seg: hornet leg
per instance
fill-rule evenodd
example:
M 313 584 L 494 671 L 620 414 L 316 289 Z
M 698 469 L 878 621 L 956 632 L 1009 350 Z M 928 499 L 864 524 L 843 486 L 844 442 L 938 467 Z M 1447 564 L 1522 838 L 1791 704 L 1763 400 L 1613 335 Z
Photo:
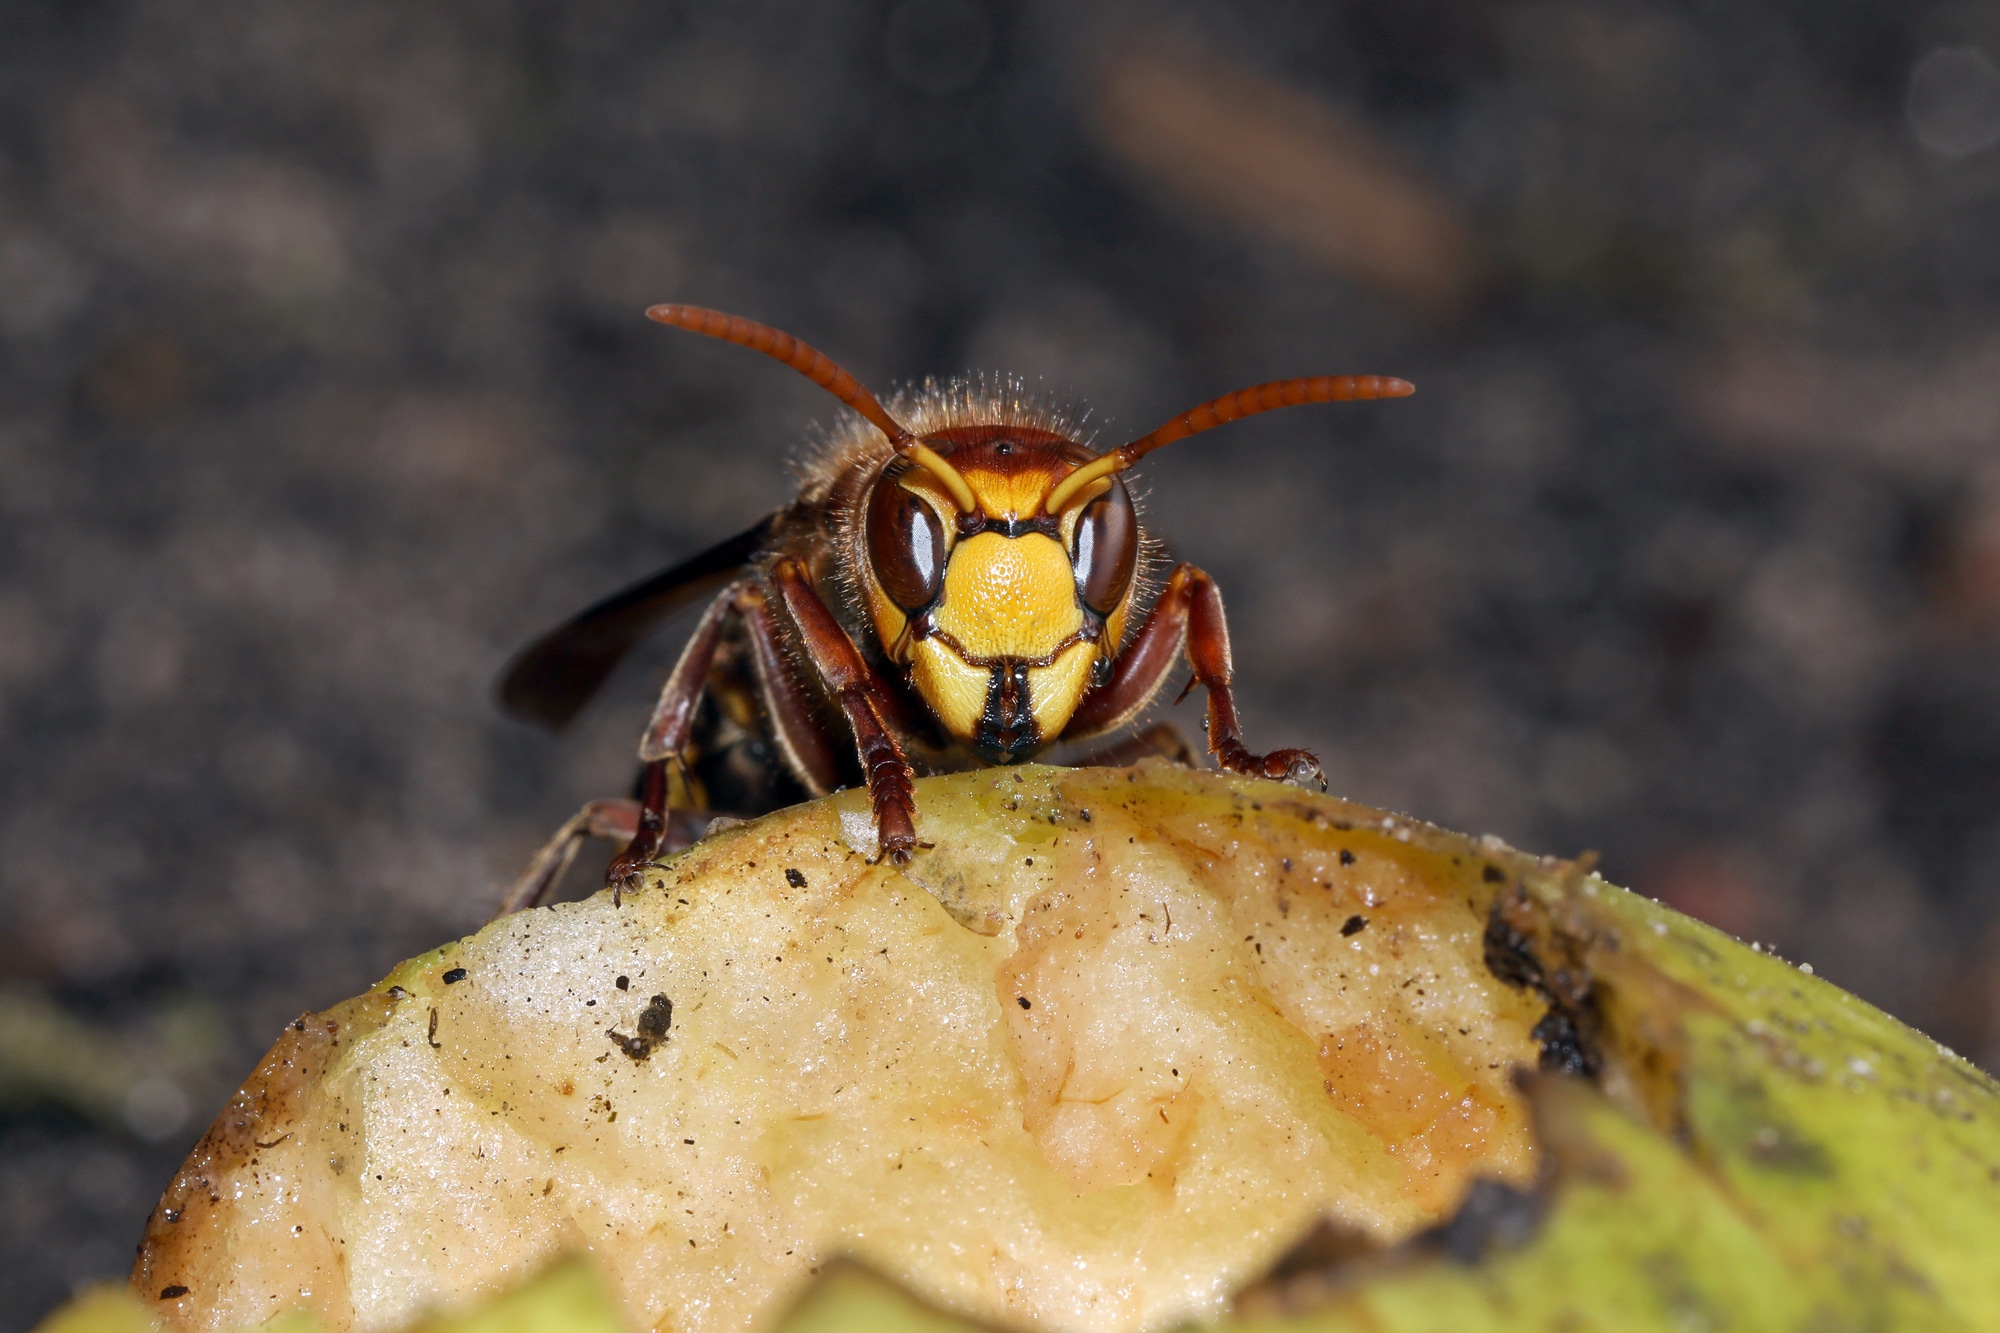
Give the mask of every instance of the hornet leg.
M 688 835 L 676 826 L 684 817 L 705 827 L 707 816 L 667 809 L 671 764 L 679 762 L 690 741 L 697 710 L 728 623 L 733 618 L 745 629 L 762 706 L 774 738 L 796 776 L 813 794 L 823 794 L 839 784 L 839 770 L 812 706 L 788 664 L 766 590 L 749 578 L 727 588 L 708 608 L 666 683 L 640 745 L 640 758 L 645 764 L 635 833 L 606 873 L 617 903 L 625 889 L 635 885 L 646 866 L 662 855 L 685 847 L 701 834 Z
M 689 743 L 697 710 L 730 617 L 738 618 L 746 631 L 761 701 L 774 736 L 797 778 L 816 796 L 839 786 L 839 769 L 811 701 L 791 671 L 767 592 L 747 578 L 730 586 L 711 603 L 666 682 L 641 743 L 641 800 L 594 801 L 562 827 L 504 899 L 499 915 L 545 902 L 587 837 L 602 837 L 626 844 L 606 873 L 616 903 L 655 858 L 687 848 L 701 837 L 713 812 L 668 809 L 671 769 Z
M 714 663 L 726 623 L 733 613 L 738 583 L 725 590 L 710 603 L 667 680 L 640 744 L 639 756 L 643 764 L 639 815 L 633 836 L 607 869 L 606 884 L 613 889 L 615 904 L 622 904 L 622 891 L 636 886 L 643 869 L 665 850 L 670 782 L 669 764 L 678 762 L 690 739 L 696 713 Z
M 1243 746 L 1231 685 L 1233 670 L 1221 595 L 1208 575 L 1190 563 L 1177 566 L 1140 629 L 1117 660 L 1111 679 L 1085 697 L 1065 732 L 1067 736 L 1086 737 L 1128 724 L 1154 699 L 1183 648 L 1194 672 L 1188 688 L 1200 683 L 1208 692 L 1209 749 L 1224 770 L 1240 774 L 1326 786 L 1317 758 L 1302 749 L 1281 749 L 1260 756 Z
M 746 584 L 737 591 L 734 605 L 746 632 L 761 702 L 775 740 L 800 783 L 814 796 L 825 795 L 841 785 L 841 771 L 830 738 L 820 723 L 814 701 L 799 682 L 785 650 L 783 628 L 774 612 L 768 591 L 754 584 Z
M 526 871 L 508 891 L 494 915 L 498 917 L 541 905 L 548 900 L 587 838 L 600 838 L 626 845 L 638 834 L 642 807 L 637 800 L 614 799 L 591 802 L 563 826 L 537 854 Z M 710 817 L 706 812 L 675 810 L 667 811 L 667 826 L 661 850 L 674 851 L 691 845 L 700 838 Z
M 639 749 L 644 769 L 637 832 L 606 872 L 617 903 L 625 888 L 635 886 L 645 867 L 664 853 L 689 845 L 686 841 L 670 845 L 669 832 L 673 814 L 667 808 L 670 786 L 668 765 L 678 762 L 689 742 L 696 712 L 728 619 L 735 616 L 747 630 L 761 703 L 775 739 L 799 780 L 814 794 L 823 794 L 839 784 L 839 772 L 809 700 L 794 677 L 785 658 L 766 592 L 748 579 L 724 591 L 708 609 L 666 684 Z
M 791 557 L 778 561 L 770 574 L 777 592 L 797 628 L 810 661 L 848 720 L 866 778 L 878 834 L 879 856 L 906 865 L 915 846 L 913 773 L 888 721 L 896 716 L 885 685 L 864 659 L 812 587 L 802 563 Z

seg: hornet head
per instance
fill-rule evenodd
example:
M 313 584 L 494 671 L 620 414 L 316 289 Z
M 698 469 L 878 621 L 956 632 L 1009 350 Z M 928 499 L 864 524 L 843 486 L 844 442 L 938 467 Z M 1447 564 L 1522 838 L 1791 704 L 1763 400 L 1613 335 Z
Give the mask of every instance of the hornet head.
M 646 312 L 652 319 L 763 351 L 813 379 L 885 433 L 893 449 L 861 501 L 859 536 L 865 558 L 854 575 L 881 645 L 946 732 L 994 763 L 1024 759 L 1059 738 L 1089 688 L 1107 678 L 1131 612 L 1140 544 L 1137 515 L 1120 474 L 1156 448 L 1245 415 L 1305 403 L 1405 396 L 1414 388 L 1403 380 L 1374 376 L 1311 377 L 1266 383 L 1198 406 L 1145 436 L 1101 455 L 1056 431 L 1017 424 L 958 424 L 920 437 L 895 420 L 859 382 L 816 350 L 774 329 L 696 306 L 660 305 Z

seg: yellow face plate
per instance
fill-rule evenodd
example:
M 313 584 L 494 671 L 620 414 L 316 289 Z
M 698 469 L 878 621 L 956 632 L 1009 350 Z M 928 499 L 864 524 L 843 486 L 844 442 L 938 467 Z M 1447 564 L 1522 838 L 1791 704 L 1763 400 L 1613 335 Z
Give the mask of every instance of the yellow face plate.
M 1060 734 L 1087 688 L 1099 645 L 1075 639 L 1084 624 L 1068 556 L 1058 542 L 1038 532 L 1012 538 L 988 531 L 965 539 L 953 548 L 946 566 L 943 593 L 933 619 L 940 634 L 908 643 L 911 681 L 943 726 L 960 740 L 976 739 L 992 682 L 991 666 L 1003 661 L 1043 662 L 1028 668 L 1028 705 L 1040 737 L 1050 741 Z
M 1048 658 L 1083 627 L 1083 614 L 1076 597 L 1074 574 L 1068 555 L 1054 539 L 1036 532 L 1013 538 L 985 531 L 959 542 L 947 559 L 942 598 L 935 618 L 937 626 L 974 659 L 1023 659 L 1032 661 Z
M 1062 653 L 1050 666 L 1030 668 L 1028 672 L 1030 705 L 1039 737 L 1046 742 L 1055 740 L 1069 721 L 1089 685 L 1091 669 L 1099 655 L 1099 644 L 1080 641 Z
M 911 683 L 947 731 L 957 739 L 969 741 L 975 738 L 985 707 L 990 681 L 990 670 L 968 664 L 938 638 L 926 638 L 910 645 Z

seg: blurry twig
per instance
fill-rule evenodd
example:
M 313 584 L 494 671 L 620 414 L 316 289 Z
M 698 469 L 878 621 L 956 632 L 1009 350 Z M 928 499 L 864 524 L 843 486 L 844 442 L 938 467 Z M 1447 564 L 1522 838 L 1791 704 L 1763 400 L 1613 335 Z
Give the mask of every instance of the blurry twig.
M 1367 130 L 1307 93 L 1209 56 L 1162 46 L 1118 53 L 1103 67 L 1097 111 L 1099 133 L 1110 148 L 1144 174 L 1231 224 L 1289 246 L 1314 264 L 1368 283 L 1421 312 L 1444 316 L 1466 304 L 1480 284 L 1483 266 L 1472 237 L 1453 205 Z
M 1955 480 L 1988 460 L 2000 425 L 2000 337 L 1945 349 L 1934 356 L 1839 354 L 1783 337 L 1744 340 L 1721 356 L 1695 365 L 1689 378 L 1689 398 L 1704 426 L 1728 442 L 1769 450 L 1792 450 L 1865 462 L 1914 479 Z

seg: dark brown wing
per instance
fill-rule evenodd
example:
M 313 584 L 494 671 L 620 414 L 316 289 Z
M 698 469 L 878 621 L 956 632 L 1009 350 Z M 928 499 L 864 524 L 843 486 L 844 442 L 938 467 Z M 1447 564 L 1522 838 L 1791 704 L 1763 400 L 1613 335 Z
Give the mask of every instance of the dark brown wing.
M 664 620 L 685 607 L 721 590 L 753 559 L 775 528 L 778 515 L 772 514 L 748 530 L 609 597 L 540 637 L 515 657 L 501 677 L 497 691 L 499 705 L 508 715 L 555 730 L 565 726 L 585 706 L 620 662 Z

